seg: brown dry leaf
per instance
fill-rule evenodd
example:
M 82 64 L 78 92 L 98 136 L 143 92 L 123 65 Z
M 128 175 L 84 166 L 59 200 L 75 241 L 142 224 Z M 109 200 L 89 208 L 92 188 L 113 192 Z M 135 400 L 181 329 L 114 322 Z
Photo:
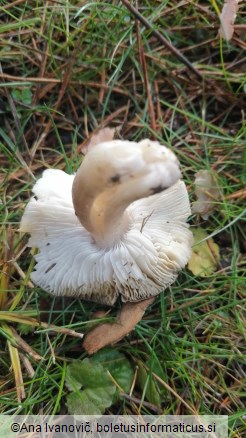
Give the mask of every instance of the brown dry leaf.
M 132 302 L 123 303 L 120 312 L 118 316 L 117 322 L 112 324 L 108 323 L 100 325 L 91 330 L 85 337 L 83 345 L 88 354 L 92 354 L 96 352 L 105 346 L 114 344 L 120 340 L 132 331 L 136 325 L 142 318 L 147 307 L 154 301 L 154 297 L 134 303 Z
M 192 213 L 200 214 L 203 219 L 208 219 L 209 216 L 216 207 L 216 203 L 220 198 L 220 192 L 217 185 L 217 178 L 215 172 L 210 171 L 206 170 L 201 170 L 195 174 L 195 193 L 197 201 L 193 203 L 192 208 Z
M 221 24 L 220 26 L 219 33 L 224 39 L 228 41 L 232 38 L 234 31 L 234 24 L 237 14 L 239 7 L 238 2 L 239 4 L 240 0 L 224 0 L 224 4 L 222 9 L 222 13 L 220 15 L 220 20 Z
M 87 154 L 88 150 L 92 148 L 98 144 L 104 142 L 112 141 L 120 130 L 122 126 L 118 126 L 113 128 L 107 127 L 95 130 L 89 138 L 81 145 L 80 150 L 83 154 Z

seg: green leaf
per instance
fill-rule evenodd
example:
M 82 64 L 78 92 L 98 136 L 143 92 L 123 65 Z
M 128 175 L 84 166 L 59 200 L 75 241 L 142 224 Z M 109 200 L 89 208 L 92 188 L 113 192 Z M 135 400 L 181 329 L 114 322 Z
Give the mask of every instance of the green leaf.
M 122 388 L 124 392 L 128 393 L 130 389 L 134 374 L 133 368 L 128 360 L 124 354 L 119 352 L 118 350 L 112 349 L 107 348 L 100 351 L 95 354 L 92 359 L 93 361 L 101 363 L 104 367 L 104 368 L 108 370 L 118 384 L 120 388 Z
M 19 101 L 21 101 L 21 91 L 17 89 L 13 89 L 15 90 L 12 90 L 11 94 L 14 100 Z
M 28 104 L 26 105 L 30 105 L 32 102 L 32 93 L 30 89 L 31 88 L 26 88 L 22 90 L 22 99 L 21 99 L 23 103 Z
M 110 373 L 119 386 L 125 392 L 129 392 L 134 373 L 130 363 L 125 356 L 117 350 L 105 349 L 97 353 L 91 359 L 87 358 L 82 361 L 75 361 L 67 367 L 66 385 L 71 392 L 67 397 L 67 405 L 69 414 L 84 415 L 100 415 L 104 413 L 105 409 L 115 403 L 119 397 L 119 392 L 109 375 Z
M 21 335 L 27 335 L 31 333 L 33 333 L 34 329 L 33 326 L 22 323 L 18 324 L 18 330 Z
M 137 383 L 138 385 L 144 393 L 147 400 L 153 404 L 160 407 L 161 405 L 161 399 L 155 382 L 151 377 L 151 373 L 149 373 L 149 376 L 142 362 L 141 361 L 137 361 L 138 368 L 138 372 Z
M 75 361 L 70 365 L 68 367 L 67 376 L 68 380 L 70 376 L 82 387 L 83 386 L 93 388 L 107 385 L 112 383 L 106 371 L 100 363 L 94 363 L 92 359 L 87 358 L 82 361 Z
M 111 387 L 98 388 L 90 389 L 86 389 L 82 391 L 73 392 L 68 395 L 67 399 L 67 403 L 68 413 L 74 415 L 100 415 L 104 413 L 105 409 L 112 405 L 113 397 L 116 388 L 112 385 Z
M 87 358 L 82 361 L 75 361 L 67 367 L 66 384 L 68 389 L 73 391 L 67 398 L 67 405 L 69 414 L 84 415 L 94 415 L 103 414 L 107 407 L 111 406 L 116 390 L 115 386 L 108 375 L 106 370 L 103 365 L 92 360 L 92 359 Z
M 12 90 L 11 94 L 14 100 L 18 102 L 21 102 L 27 105 L 31 104 L 32 100 L 32 92 L 30 88 L 26 88 L 19 90 L 20 89 L 16 89 Z
M 194 238 L 193 250 L 192 255 L 188 263 L 188 267 L 191 272 L 195 275 L 199 276 L 204 277 L 208 276 L 214 272 L 220 259 L 219 246 L 214 242 L 212 238 L 208 238 L 207 232 L 199 227 L 193 230 Z
M 146 362 L 147 367 L 154 373 L 160 377 L 160 378 L 165 379 L 165 374 L 164 374 L 162 366 L 156 355 L 152 355 Z M 159 387 L 159 383 L 157 381 L 156 383 L 157 387 Z M 161 385 L 160 386 L 161 388 Z

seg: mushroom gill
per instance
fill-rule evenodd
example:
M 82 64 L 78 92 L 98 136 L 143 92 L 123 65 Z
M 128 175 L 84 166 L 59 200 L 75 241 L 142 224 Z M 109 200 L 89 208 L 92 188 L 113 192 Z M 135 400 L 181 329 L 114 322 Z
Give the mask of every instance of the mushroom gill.
M 67 174 L 60 170 L 46 170 L 33 188 L 34 197 L 28 203 L 21 222 L 20 231 L 30 233 L 29 246 L 38 248 L 35 270 L 31 275 L 33 282 L 52 294 L 74 296 L 106 304 L 113 305 L 120 295 L 123 302 L 130 301 L 135 302 L 157 295 L 176 279 L 178 271 L 186 265 L 191 253 L 192 235 L 188 228 L 186 221 L 190 213 L 190 207 L 185 183 L 180 180 L 181 174 L 177 158 L 170 150 L 156 142 L 147 139 L 138 143 L 118 140 L 102 143 L 89 150 L 75 176 Z

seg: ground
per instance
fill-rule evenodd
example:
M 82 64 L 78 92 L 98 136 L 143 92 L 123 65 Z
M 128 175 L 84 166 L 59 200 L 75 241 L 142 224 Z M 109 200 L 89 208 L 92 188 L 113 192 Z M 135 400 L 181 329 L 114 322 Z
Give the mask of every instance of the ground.
M 219 247 L 220 257 L 213 271 L 204 277 L 185 269 L 172 287 L 160 294 L 131 334 L 120 341 L 114 349 L 124 354 L 134 375 L 129 393 L 121 391 L 117 401 L 107 408 L 106 413 L 224 414 L 229 416 L 229 437 L 243 437 L 246 430 L 244 397 L 245 393 L 245 281 L 246 245 L 245 212 L 246 139 L 245 110 L 245 5 L 240 4 L 232 40 L 226 41 L 219 34 L 219 15 L 223 1 L 156 1 L 130 2 L 148 22 L 149 26 L 138 20 L 125 2 L 45 1 L 2 1 L 0 8 L 0 25 L 1 82 L 0 87 L 1 241 L 0 352 L 0 413 L 67 413 L 66 369 L 72 361 L 86 358 L 80 339 L 72 332 L 85 333 L 94 320 L 109 320 L 117 314 L 117 307 L 106 314 L 107 309 L 88 302 L 70 299 L 55 299 L 33 285 L 30 276 L 34 263 L 31 251 L 27 246 L 28 237 L 18 234 L 19 223 L 34 182 L 46 168 L 57 168 L 72 174 L 79 166 L 86 141 L 103 127 L 117 127 L 116 136 L 137 141 L 147 137 L 157 140 L 171 148 L 178 156 L 191 201 L 195 200 L 195 174 L 202 169 L 214 174 L 219 193 L 207 220 L 194 213 L 190 219 L 191 229 L 202 228 Z

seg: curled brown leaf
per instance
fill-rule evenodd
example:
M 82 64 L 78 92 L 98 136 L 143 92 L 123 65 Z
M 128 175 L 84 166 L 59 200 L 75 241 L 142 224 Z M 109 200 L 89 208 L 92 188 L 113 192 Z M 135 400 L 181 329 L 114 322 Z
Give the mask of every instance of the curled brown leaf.
M 217 178 L 216 173 L 208 170 L 201 170 L 195 174 L 195 193 L 197 200 L 193 203 L 192 208 L 192 213 L 200 214 L 203 219 L 208 219 L 209 216 L 216 207 L 216 203 L 220 198 L 220 191 L 217 185 Z
M 221 24 L 220 26 L 219 33 L 224 39 L 228 41 L 232 39 L 234 31 L 234 23 L 236 18 L 240 0 L 225 0 L 224 3 L 221 14 L 220 15 L 220 20 Z
M 121 126 L 117 127 L 111 128 L 110 127 L 106 127 L 98 129 L 96 129 L 86 141 L 85 140 L 81 146 L 80 144 L 80 149 L 83 154 L 87 154 L 88 150 L 100 143 L 111 141 L 116 137 L 121 128 Z

